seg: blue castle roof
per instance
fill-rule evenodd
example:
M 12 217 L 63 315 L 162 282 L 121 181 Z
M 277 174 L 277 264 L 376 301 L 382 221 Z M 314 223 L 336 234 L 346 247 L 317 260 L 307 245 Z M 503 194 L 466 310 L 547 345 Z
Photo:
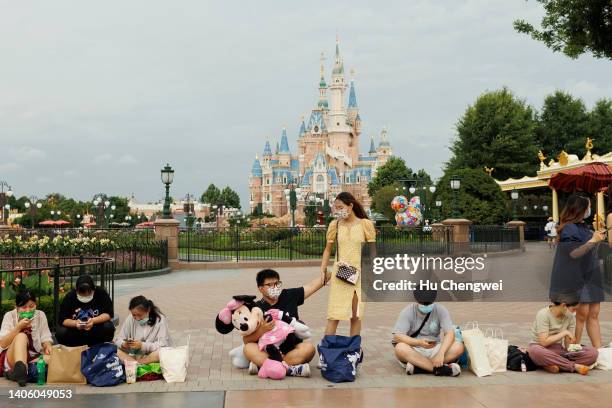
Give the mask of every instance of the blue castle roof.
M 356 109 L 358 108 L 357 103 L 356 96 L 355 92 L 354 81 L 351 81 L 351 84 L 349 94 L 348 107 L 349 109 L 353 108 Z
M 251 174 L 255 177 L 262 177 L 262 170 L 259 159 L 256 157 L 252 166 Z
M 269 141 L 266 141 L 264 149 L 264 156 L 272 155 L 272 154 L 270 146 Z
M 281 136 L 281 142 L 280 144 L 279 153 L 283 154 L 290 153 L 288 144 L 287 133 L 285 128 L 283 128 Z

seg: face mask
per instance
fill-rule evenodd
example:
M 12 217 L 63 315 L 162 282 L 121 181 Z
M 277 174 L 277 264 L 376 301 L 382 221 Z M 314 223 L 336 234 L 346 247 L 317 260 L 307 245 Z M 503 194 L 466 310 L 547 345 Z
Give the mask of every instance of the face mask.
M 77 298 L 79 302 L 86 303 L 88 303 L 92 301 L 94 296 L 93 293 L 89 296 L 82 296 L 78 294 L 77 293 Z
M 136 321 L 140 326 L 144 326 L 148 323 L 149 319 L 149 316 L 147 316 L 147 317 L 140 320 L 136 320 Z
M 589 207 L 586 211 L 584 215 L 584 218 L 586 218 L 590 217 L 591 213 L 591 208 Z
M 35 313 L 35 310 L 32 310 L 28 312 L 20 312 L 18 313 L 19 317 L 19 319 L 32 319 Z
M 272 287 L 267 290 L 268 296 L 275 299 L 279 297 L 282 291 L 282 288 L 280 287 Z
M 431 313 L 433 310 L 433 304 L 429 304 L 431 305 L 418 305 L 418 308 L 421 313 L 426 314 Z
M 335 212 L 334 216 L 339 219 L 343 219 L 347 218 L 349 214 L 347 210 L 340 210 Z

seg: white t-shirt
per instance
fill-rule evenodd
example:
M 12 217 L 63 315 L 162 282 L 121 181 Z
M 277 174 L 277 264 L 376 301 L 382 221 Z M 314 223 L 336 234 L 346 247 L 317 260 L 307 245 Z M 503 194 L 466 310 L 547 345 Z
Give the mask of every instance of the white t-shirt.
M 557 234 L 556 227 L 556 223 L 553 221 L 551 221 L 546 224 L 544 229 L 548 232 L 548 236 L 555 237 Z

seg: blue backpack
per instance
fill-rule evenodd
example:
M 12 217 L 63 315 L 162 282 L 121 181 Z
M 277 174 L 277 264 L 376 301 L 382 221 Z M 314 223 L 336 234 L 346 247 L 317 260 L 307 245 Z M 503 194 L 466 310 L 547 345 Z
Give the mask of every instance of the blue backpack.
M 358 335 L 351 337 L 336 335 L 325 335 L 317 347 L 321 364 L 321 373 L 324 378 L 331 382 L 337 383 L 342 382 L 351 382 L 355 381 L 358 365 L 363 361 L 363 352 L 361 348 L 361 336 Z
M 125 382 L 126 379 L 123 367 L 118 357 L 116 344 L 110 343 L 103 343 L 94 346 L 82 352 L 81 357 L 81 371 L 89 383 L 95 386 L 113 386 Z

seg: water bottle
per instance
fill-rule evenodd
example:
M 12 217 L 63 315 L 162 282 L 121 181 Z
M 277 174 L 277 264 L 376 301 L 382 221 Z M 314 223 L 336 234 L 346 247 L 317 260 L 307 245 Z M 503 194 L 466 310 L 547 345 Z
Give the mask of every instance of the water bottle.
M 526 373 L 527 369 L 526 365 L 523 359 L 521 359 L 521 371 Z
M 40 356 L 37 362 L 37 369 L 38 373 L 37 384 L 40 385 L 44 385 L 46 382 L 46 364 L 42 356 Z

